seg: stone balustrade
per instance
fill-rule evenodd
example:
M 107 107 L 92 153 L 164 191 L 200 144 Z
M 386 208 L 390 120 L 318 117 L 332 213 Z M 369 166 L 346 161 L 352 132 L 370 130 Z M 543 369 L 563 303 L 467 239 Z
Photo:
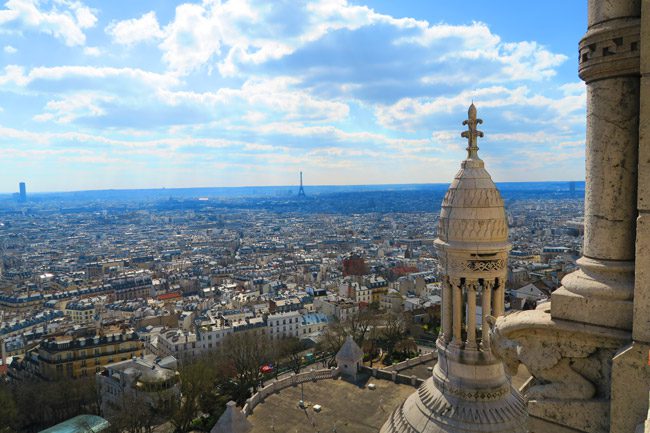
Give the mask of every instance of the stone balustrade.
M 437 351 L 433 351 L 414 358 L 408 359 L 399 363 L 390 366 L 385 368 L 385 370 L 398 372 L 411 367 L 431 361 L 437 358 Z
M 333 368 L 329 369 L 321 369 L 292 375 L 281 380 L 272 382 L 262 388 L 247 400 L 242 410 L 243 414 L 247 416 L 251 414 L 256 405 L 264 401 L 266 397 L 290 386 L 295 386 L 305 382 L 336 378 L 340 373 L 339 368 Z

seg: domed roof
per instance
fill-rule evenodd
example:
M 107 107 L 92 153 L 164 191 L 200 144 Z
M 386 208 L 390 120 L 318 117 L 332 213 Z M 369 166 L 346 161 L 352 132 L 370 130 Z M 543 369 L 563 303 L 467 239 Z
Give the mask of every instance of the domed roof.
M 468 111 L 468 119 L 462 123 L 468 126 L 468 130 L 463 132 L 462 136 L 468 139 L 468 157 L 461 164 L 461 168 L 456 175 L 443 200 L 439 222 L 438 235 L 440 241 L 450 244 L 457 243 L 501 243 L 507 241 L 508 233 L 507 221 L 503 201 L 499 192 L 484 166 L 484 162 L 478 157 L 477 137 L 482 137 L 483 133 L 475 128 L 483 121 L 476 117 L 476 107 L 472 104 Z

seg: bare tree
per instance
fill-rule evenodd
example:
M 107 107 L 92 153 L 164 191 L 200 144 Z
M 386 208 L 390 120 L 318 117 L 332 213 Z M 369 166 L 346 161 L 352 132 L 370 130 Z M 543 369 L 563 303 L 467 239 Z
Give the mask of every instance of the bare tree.
M 302 363 L 302 352 L 305 348 L 304 346 L 297 337 L 288 337 L 279 341 L 279 351 L 282 357 L 287 359 L 288 366 L 294 373 L 298 374 L 300 371 Z
M 403 315 L 393 313 L 389 313 L 384 320 L 382 330 L 382 338 L 384 347 L 390 358 L 394 355 L 398 343 L 404 339 L 406 334 L 406 323 Z
M 184 364 L 180 371 L 180 378 L 181 398 L 173 403 L 171 422 L 174 425 L 176 432 L 183 433 L 189 431 L 193 421 L 199 414 L 201 399 L 207 394 L 214 391 L 215 380 L 216 374 L 214 364 L 202 357 L 197 360 Z
M 368 308 L 349 316 L 347 320 L 342 322 L 335 321 L 330 323 L 326 329 L 322 338 L 319 344 L 322 350 L 331 354 L 333 358 L 329 361 L 332 362 L 335 355 L 344 343 L 347 336 L 352 336 L 356 343 L 365 350 L 371 345 L 374 349 L 375 340 L 369 343 L 369 339 L 376 339 L 377 336 L 375 330 L 382 322 L 382 316 L 375 308 Z
M 224 339 L 223 352 L 231 364 L 235 379 L 240 389 L 251 389 L 255 393 L 263 377 L 260 367 L 271 358 L 271 343 L 267 337 L 258 330 L 251 330 L 230 334 Z
M 131 433 L 151 433 L 156 422 L 157 414 L 154 408 L 142 397 L 133 393 L 125 393 L 122 399 L 121 406 L 110 418 L 110 423 L 116 431 Z
M 18 409 L 11 392 L 7 385 L 3 384 L 0 384 L 0 433 L 9 433 L 15 431 L 16 424 L 18 416 Z

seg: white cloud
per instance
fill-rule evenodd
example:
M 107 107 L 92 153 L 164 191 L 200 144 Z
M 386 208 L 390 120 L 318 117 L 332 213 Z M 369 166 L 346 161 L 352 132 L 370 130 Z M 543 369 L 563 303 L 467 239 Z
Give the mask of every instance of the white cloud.
M 176 8 L 176 15 L 174 21 L 165 28 L 165 37 L 160 46 L 164 53 L 163 58 L 173 71 L 185 74 L 205 64 L 215 54 L 220 53 L 221 41 L 218 22 L 212 19 L 203 6 L 194 4 L 182 4 Z
M 67 66 L 45 67 L 38 67 L 31 69 L 26 75 L 24 67 L 16 65 L 7 65 L 4 70 L 4 74 L 0 75 L 0 85 L 16 85 L 22 87 L 26 86 L 35 81 L 42 80 L 61 80 L 67 78 L 86 78 L 103 79 L 117 77 L 124 79 L 136 80 L 148 86 L 155 87 L 168 87 L 178 84 L 177 78 L 169 75 L 165 75 L 134 68 L 97 67 L 87 66 Z
M 375 113 L 378 122 L 385 127 L 396 129 L 404 128 L 410 130 L 422 125 L 429 117 L 439 114 L 457 112 L 464 109 L 470 100 L 476 100 L 482 108 L 506 107 L 510 106 L 533 107 L 552 110 L 554 116 L 559 116 L 564 123 L 568 117 L 578 112 L 581 116 L 586 102 L 583 89 L 582 93 L 573 93 L 557 98 L 548 97 L 538 93 L 532 93 L 527 86 L 520 86 L 513 88 L 502 86 L 491 86 L 477 89 L 465 90 L 451 96 L 404 98 L 394 104 L 386 106 L 376 106 Z
M 233 109 L 237 107 L 246 110 L 250 108 L 270 110 L 275 115 L 279 114 L 288 120 L 333 121 L 339 121 L 345 119 L 349 114 L 349 106 L 343 102 L 322 99 L 315 97 L 305 90 L 294 88 L 299 81 L 295 78 L 285 77 L 278 77 L 271 79 L 249 79 L 239 89 L 233 88 L 222 88 L 215 92 L 168 91 L 164 90 L 159 92 L 159 96 L 168 105 L 189 104 L 194 105 L 198 104 L 213 108 L 218 107 Z
M 94 57 L 98 57 L 102 54 L 102 50 L 100 48 L 96 47 L 84 47 L 83 52 L 85 55 Z
M 64 41 L 66 45 L 71 46 L 84 45 L 86 38 L 83 30 L 94 26 L 97 20 L 92 10 L 79 2 L 63 0 L 54 0 L 50 10 L 40 9 L 43 5 L 37 0 L 8 0 L 5 4 L 5 9 L 0 10 L 0 25 L 12 23 L 19 25 L 23 28 L 51 35 Z
M 113 42 L 124 45 L 131 45 L 161 39 L 164 35 L 158 23 L 156 15 L 154 11 L 150 11 L 139 18 L 110 23 L 105 30 L 112 38 Z
M 11 45 L 7 45 L 5 46 L 4 47 L 4 52 L 8 54 L 13 54 L 17 52 L 18 50 L 12 46 Z
M 33 117 L 35 121 L 53 121 L 59 123 L 69 123 L 80 117 L 96 117 L 103 116 L 105 112 L 101 105 L 102 102 L 110 102 L 115 100 L 115 97 L 93 93 L 75 93 L 66 96 L 60 99 L 47 102 L 45 108 L 46 112 Z

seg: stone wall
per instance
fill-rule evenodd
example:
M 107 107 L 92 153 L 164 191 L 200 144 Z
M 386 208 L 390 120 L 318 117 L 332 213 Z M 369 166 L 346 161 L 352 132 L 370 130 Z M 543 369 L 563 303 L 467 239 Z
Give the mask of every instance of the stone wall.
M 242 411 L 246 416 L 250 415 L 257 404 L 263 402 L 266 397 L 290 386 L 295 386 L 305 382 L 336 378 L 340 373 L 339 368 L 334 368 L 330 369 L 324 369 L 311 371 L 292 375 L 282 380 L 272 382 L 261 389 L 246 401 Z
M 398 372 L 411 367 L 431 361 L 437 358 L 437 352 L 433 351 L 431 352 L 414 358 L 408 359 L 397 364 L 395 364 L 385 368 L 385 370 L 390 371 L 396 371 Z

